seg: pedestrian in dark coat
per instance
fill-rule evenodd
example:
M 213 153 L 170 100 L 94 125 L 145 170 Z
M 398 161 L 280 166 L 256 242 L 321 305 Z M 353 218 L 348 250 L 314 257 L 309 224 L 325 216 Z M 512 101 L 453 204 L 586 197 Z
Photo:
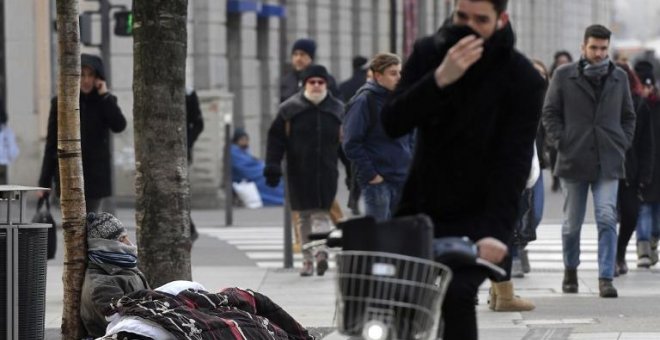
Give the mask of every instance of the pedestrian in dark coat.
M 112 194 L 110 131 L 117 133 L 123 131 L 127 124 L 115 96 L 109 93 L 105 81 L 103 64 L 99 57 L 82 53 L 81 58 L 80 127 L 85 196 L 88 212 L 98 211 L 102 199 Z M 48 128 L 41 172 L 39 180 L 39 187 L 51 188 L 54 179 L 59 190 L 58 164 L 57 159 L 57 97 L 52 99 L 48 122 Z
M 558 152 L 554 173 L 560 179 L 562 191 L 565 198 L 564 211 L 564 222 L 562 226 L 562 245 L 565 270 L 562 289 L 566 293 L 577 293 L 579 283 L 577 272 L 580 261 L 580 237 L 589 191 L 593 194 L 595 219 L 598 233 L 599 295 L 604 298 L 618 298 L 618 293 L 612 282 L 615 268 L 617 235 L 617 199 L 619 180 L 625 178 L 624 160 L 626 152 L 632 144 L 635 127 L 635 114 L 632 102 L 627 74 L 609 59 L 609 51 L 611 32 L 603 25 L 592 25 L 586 28 L 581 48 L 582 54 L 578 62 L 565 65 L 556 70 L 545 99 L 542 119 L 549 141 Z
M 543 80 L 526 57 L 514 49 L 515 38 L 506 9 L 506 1 L 484 1 L 458 0 L 452 18 L 435 34 L 416 42 L 413 52 L 404 66 L 400 83 L 382 113 L 382 120 L 386 131 L 393 139 L 417 129 L 416 147 L 409 176 L 400 201 L 398 215 L 428 214 L 435 223 L 435 237 L 466 236 L 477 243 L 482 257 L 495 264 L 503 260 L 518 215 L 519 203 L 532 163 L 534 138 L 536 133 L 544 86 Z M 477 333 L 474 298 L 487 273 L 477 268 L 456 268 L 442 307 L 445 321 L 444 339 L 477 339 Z
M 354 56 L 352 63 L 353 69 L 353 73 L 351 77 L 339 85 L 339 90 L 341 94 L 342 98 L 344 102 L 348 103 L 351 98 L 355 95 L 359 88 L 363 86 L 367 79 L 368 61 L 365 57 L 361 56 Z
M 282 175 L 281 163 L 286 153 L 287 169 L 287 182 L 291 209 L 300 213 L 300 231 L 303 244 L 309 241 L 309 235 L 313 221 L 327 221 L 327 215 L 336 195 L 338 176 L 337 162 L 340 143 L 341 116 L 344 109 L 343 103 L 331 95 L 327 89 L 328 73 L 322 65 L 312 65 L 307 69 L 303 78 L 305 82 L 305 90 L 296 94 L 281 105 L 277 116 L 269 129 L 267 145 L 265 175 L 268 186 L 277 186 Z M 304 268 L 300 275 L 309 276 L 313 268 L 311 251 L 304 251 Z M 318 274 L 322 275 L 327 267 L 327 263 L 322 262 L 322 268 Z M 317 255 L 317 267 L 320 260 Z
M 619 181 L 618 203 L 619 219 L 619 232 L 617 242 L 617 253 L 615 271 L 615 275 L 627 274 L 628 268 L 625 258 L 626 250 L 630 239 L 637 226 L 641 203 L 640 194 L 640 189 L 648 185 L 651 180 L 653 161 L 653 138 L 649 113 L 649 104 L 643 98 L 643 85 L 638 77 L 627 64 L 616 64 L 627 73 L 633 103 L 636 113 L 636 127 L 632 147 L 627 150 L 625 158 L 625 168 L 626 178 Z

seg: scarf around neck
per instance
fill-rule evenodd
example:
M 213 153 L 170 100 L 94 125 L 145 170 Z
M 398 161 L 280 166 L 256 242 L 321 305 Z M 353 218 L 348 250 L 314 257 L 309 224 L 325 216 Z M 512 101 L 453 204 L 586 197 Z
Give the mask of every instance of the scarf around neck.
M 601 82 L 603 78 L 609 73 L 610 69 L 610 65 L 611 61 L 608 57 L 600 62 L 593 64 L 589 63 L 584 57 L 581 57 L 579 64 L 585 77 L 592 81 Z
M 88 258 L 91 263 L 100 264 L 108 264 L 117 266 L 123 268 L 137 268 L 137 247 L 133 245 L 127 245 L 121 242 L 114 240 L 91 238 L 93 239 L 88 239 Z

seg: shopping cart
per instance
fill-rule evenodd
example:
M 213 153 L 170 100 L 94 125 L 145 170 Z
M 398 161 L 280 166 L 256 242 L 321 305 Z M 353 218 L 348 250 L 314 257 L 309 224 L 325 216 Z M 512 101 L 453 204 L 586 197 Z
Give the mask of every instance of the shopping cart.
M 338 229 L 329 233 L 313 235 L 314 241 L 302 246 L 308 248 L 323 245 L 342 249 L 336 256 L 337 271 L 336 278 L 336 305 L 337 331 L 343 335 L 331 334 L 327 339 L 402 340 L 425 340 L 436 339 L 441 318 L 441 306 L 449 283 L 452 277 L 451 267 L 470 265 L 475 266 L 485 266 L 494 276 L 505 275 L 501 268 L 478 259 L 476 246 L 465 238 L 454 238 L 432 239 L 432 222 L 426 217 L 421 215 L 380 223 L 368 218 L 357 219 L 338 225 Z

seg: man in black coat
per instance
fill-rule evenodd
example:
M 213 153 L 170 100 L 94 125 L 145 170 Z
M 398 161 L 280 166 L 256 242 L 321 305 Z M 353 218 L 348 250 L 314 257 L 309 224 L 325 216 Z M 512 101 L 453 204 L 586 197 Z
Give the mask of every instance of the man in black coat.
M 103 63 L 99 57 L 82 53 L 81 58 L 80 103 L 80 121 L 81 141 L 86 207 L 87 212 L 98 212 L 103 198 L 110 196 L 112 192 L 110 137 L 110 131 L 117 133 L 123 131 L 126 127 L 127 123 L 117 103 L 117 98 L 109 93 L 105 80 Z M 59 184 L 57 154 L 57 97 L 52 99 L 49 116 L 47 136 L 39 183 L 41 187 L 51 188 L 54 178 Z
M 404 188 L 397 215 L 428 214 L 435 224 L 435 237 L 467 236 L 478 245 L 480 258 L 499 264 L 504 259 L 517 217 L 520 197 L 532 165 L 533 148 L 544 92 L 544 81 L 525 56 L 514 49 L 514 35 L 506 10 L 507 0 L 456 0 L 453 16 L 436 34 L 419 40 L 403 69 L 401 81 L 382 113 L 384 128 L 391 137 L 397 138 L 417 128 L 416 148 L 409 176 Z M 445 340 L 463 340 L 478 339 L 474 300 L 479 287 L 488 274 L 484 269 L 473 267 L 456 268 L 442 307 Z
M 345 81 L 340 84 L 339 88 L 342 98 L 344 102 L 348 103 L 351 99 L 362 86 L 366 83 L 367 77 L 368 67 L 369 69 L 368 61 L 365 57 L 357 55 L 353 58 L 352 63 L 353 69 L 353 73 L 351 77 Z
M 329 77 L 325 67 L 318 65 L 309 66 L 303 75 L 304 89 L 281 104 L 279 111 L 268 132 L 265 174 L 267 184 L 273 187 L 277 186 L 282 175 L 281 163 L 285 153 L 287 162 L 287 182 L 291 209 L 301 215 L 298 220 L 302 244 L 309 242 L 309 235 L 312 229 L 329 228 L 330 223 L 328 213 L 335 197 L 337 189 L 338 173 L 337 164 L 338 156 L 337 151 L 340 145 L 341 118 L 344 108 L 344 104 L 330 94 L 327 87 Z M 308 250 L 303 252 L 304 261 L 301 276 L 310 276 L 313 271 L 313 254 Z M 327 252 L 321 251 L 316 254 L 318 276 L 327 271 Z

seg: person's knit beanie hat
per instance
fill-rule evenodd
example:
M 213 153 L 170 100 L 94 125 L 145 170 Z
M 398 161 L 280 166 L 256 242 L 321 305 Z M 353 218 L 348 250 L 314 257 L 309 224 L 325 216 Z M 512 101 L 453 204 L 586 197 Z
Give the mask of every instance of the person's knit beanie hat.
M 111 214 L 105 212 L 97 213 L 92 212 L 87 214 L 86 218 L 87 224 L 87 238 L 89 239 L 93 238 L 113 240 L 117 240 L 122 236 L 127 234 L 127 230 L 117 218 Z
M 635 63 L 634 68 L 635 72 L 638 76 L 644 85 L 655 85 L 656 79 L 655 81 L 654 69 L 653 64 L 647 61 L 643 60 Z
M 243 137 L 247 137 L 248 135 L 244 128 L 236 127 L 238 128 L 235 128 L 232 138 L 232 142 L 235 143 L 240 139 Z
M 293 45 L 291 52 L 293 54 L 294 51 L 299 50 L 303 51 L 309 55 L 311 59 L 315 59 L 315 52 L 317 47 L 315 41 L 311 39 L 306 39 L 302 38 L 304 39 L 298 39 Z
M 316 65 L 311 65 L 306 69 L 303 72 L 303 84 L 307 82 L 308 79 L 314 77 L 318 77 L 323 78 L 327 83 L 329 76 L 329 75 L 325 67 L 321 65 L 318 65 L 314 64 Z
M 105 75 L 103 62 L 101 58 L 97 56 L 83 53 L 81 56 L 81 67 L 87 66 L 94 70 L 98 78 L 105 80 Z
M 352 61 L 352 65 L 354 70 L 362 69 L 365 70 L 368 68 L 367 62 L 368 64 L 368 59 L 362 56 L 355 56 Z

